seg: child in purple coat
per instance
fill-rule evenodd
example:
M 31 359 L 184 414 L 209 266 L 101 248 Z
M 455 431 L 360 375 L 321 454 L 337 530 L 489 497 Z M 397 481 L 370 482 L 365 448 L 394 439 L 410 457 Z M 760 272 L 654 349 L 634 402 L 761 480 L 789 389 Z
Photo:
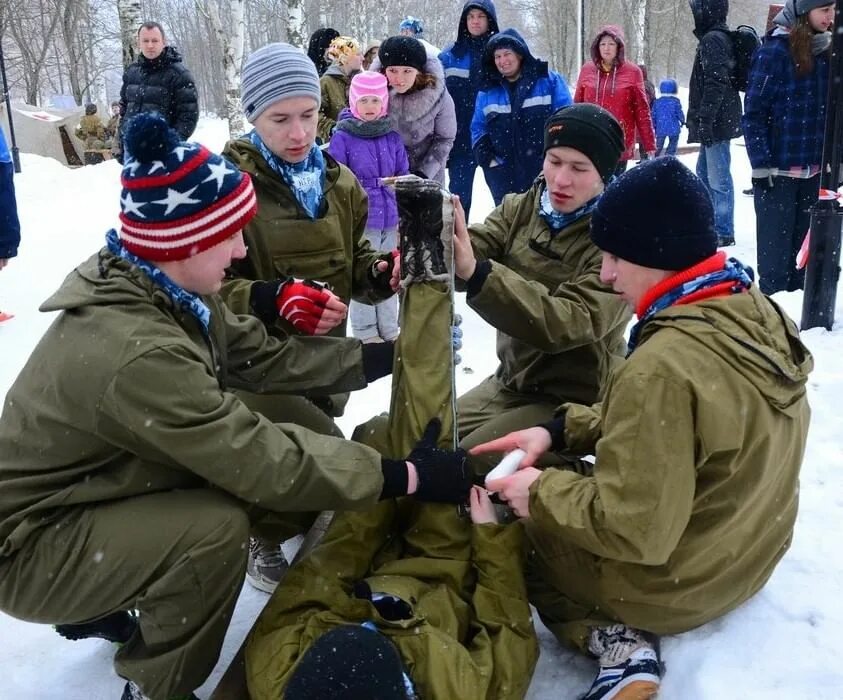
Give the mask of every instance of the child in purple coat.
M 676 155 L 681 128 L 685 123 L 685 118 L 680 101 L 676 94 L 678 90 L 676 81 L 672 79 L 666 79 L 661 81 L 659 89 L 661 96 L 653 103 L 652 114 L 657 146 L 656 156 L 665 155 Z M 668 144 L 665 149 L 665 140 Z
M 345 112 L 341 114 L 328 148 L 329 153 L 339 162 L 350 168 L 368 194 L 368 218 L 364 234 L 376 250 L 394 250 L 397 246 L 398 213 L 394 190 L 380 184 L 380 178 L 408 174 L 409 166 L 407 152 L 397 131 L 393 130 L 387 117 L 388 107 L 387 81 L 383 74 L 365 71 L 355 75 L 351 82 L 349 92 L 350 117 L 344 118 Z M 398 297 L 394 296 L 374 306 L 351 301 L 350 316 L 353 335 L 365 342 L 393 341 L 398 335 Z

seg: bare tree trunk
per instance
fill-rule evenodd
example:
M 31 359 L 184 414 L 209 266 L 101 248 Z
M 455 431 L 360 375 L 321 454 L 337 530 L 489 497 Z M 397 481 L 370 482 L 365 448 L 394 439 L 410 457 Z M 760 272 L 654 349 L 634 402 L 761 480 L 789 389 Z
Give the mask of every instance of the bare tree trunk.
M 233 30 L 232 35 L 227 34 L 216 6 L 209 0 L 205 0 L 204 5 L 199 5 L 199 9 L 207 15 L 223 53 L 225 115 L 229 125 L 229 134 L 232 139 L 244 134 L 244 122 L 240 99 L 240 78 L 244 47 L 244 39 L 246 30 L 244 16 L 245 0 L 230 0 L 228 20 Z
M 303 0 L 286 0 L 287 10 L 287 29 L 286 33 L 288 43 L 302 48 L 306 50 L 307 46 L 308 35 L 305 20 Z
M 142 15 L 143 11 L 142 0 L 117 0 L 118 15 L 120 24 L 123 62 L 124 67 L 135 61 L 137 57 L 136 52 L 136 38 L 137 32 L 142 22 Z

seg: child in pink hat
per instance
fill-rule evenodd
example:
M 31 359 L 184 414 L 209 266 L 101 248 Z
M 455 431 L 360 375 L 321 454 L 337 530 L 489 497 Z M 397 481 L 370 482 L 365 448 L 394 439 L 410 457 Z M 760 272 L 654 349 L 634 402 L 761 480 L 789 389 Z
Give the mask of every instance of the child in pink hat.
M 397 247 L 398 212 L 394 191 L 380 183 L 380 178 L 407 174 L 409 170 L 408 156 L 400 135 L 392 127 L 388 118 L 388 94 L 386 77 L 380 73 L 365 71 L 353 76 L 349 91 L 349 111 L 343 111 L 328 148 L 329 153 L 338 161 L 351 169 L 368 194 L 369 206 L 365 235 L 376 250 L 391 250 Z M 398 333 L 398 299 L 394 296 L 374 306 L 351 301 L 350 317 L 353 334 L 364 342 L 378 342 L 382 340 L 394 340 Z

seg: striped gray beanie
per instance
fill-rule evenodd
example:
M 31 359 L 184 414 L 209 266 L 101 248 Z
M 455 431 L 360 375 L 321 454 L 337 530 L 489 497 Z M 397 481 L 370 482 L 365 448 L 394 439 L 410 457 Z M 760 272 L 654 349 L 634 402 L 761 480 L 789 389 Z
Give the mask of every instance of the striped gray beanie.
M 318 107 L 321 102 L 321 91 L 318 73 L 312 61 L 302 50 L 289 44 L 280 42 L 266 45 L 252 53 L 247 59 L 242 71 L 241 84 L 241 100 L 246 118 L 251 124 L 270 105 L 280 100 L 293 97 L 311 97 L 316 100 Z

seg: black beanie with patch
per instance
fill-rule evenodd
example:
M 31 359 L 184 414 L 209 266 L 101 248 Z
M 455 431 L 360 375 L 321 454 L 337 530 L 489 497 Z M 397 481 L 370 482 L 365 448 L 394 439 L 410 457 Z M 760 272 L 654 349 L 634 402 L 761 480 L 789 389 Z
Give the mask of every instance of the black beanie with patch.
M 596 105 L 588 103 L 577 103 L 560 108 L 546 120 L 544 128 L 544 152 L 553 147 L 569 147 L 582 153 L 590 159 L 605 183 L 609 180 L 617 167 L 619 159 L 625 148 L 623 130 L 615 118 L 606 110 Z
M 685 270 L 716 253 L 718 241 L 714 226 L 714 213 L 711 198 L 703 182 L 675 157 L 665 156 L 646 161 L 623 174 L 609 185 L 599 199 L 591 217 L 591 239 L 598 248 L 629 262 L 649 268 L 673 271 Z
M 376 631 L 360 625 L 341 625 L 320 636 L 302 657 L 293 671 L 284 693 L 284 700 L 407 700 L 407 691 L 404 684 L 403 666 L 398 651 L 388 638 Z

